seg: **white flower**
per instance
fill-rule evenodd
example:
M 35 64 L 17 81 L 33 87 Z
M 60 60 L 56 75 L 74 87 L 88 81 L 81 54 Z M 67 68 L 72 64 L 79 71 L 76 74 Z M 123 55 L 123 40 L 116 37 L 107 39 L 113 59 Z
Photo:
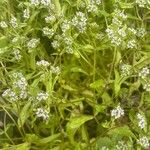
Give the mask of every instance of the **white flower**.
M 42 67 L 47 67 L 51 64 L 47 61 L 43 60 L 39 61 L 37 61 L 36 64 L 37 66 Z
M 10 101 L 14 101 L 18 100 L 18 96 L 10 89 L 8 89 L 4 91 L 2 95 L 2 97 L 3 97 L 7 99 L 7 97 Z
M 115 12 L 114 16 L 115 15 L 114 17 L 118 17 L 116 18 L 120 17 L 120 19 L 126 20 L 127 19 L 127 15 L 125 14 L 124 13 L 124 12 L 118 9 L 116 9 Z
M 0 23 L 0 27 L 3 28 L 7 28 L 8 26 L 5 21 L 1 21 Z
M 49 95 L 50 94 L 43 92 L 39 92 L 41 93 L 38 93 L 36 98 L 38 101 L 47 100 Z
M 18 49 L 13 49 L 14 51 L 13 52 L 15 59 L 19 61 L 20 59 L 21 61 L 22 55 L 21 57 L 20 50 Z
M 20 39 L 17 37 L 16 37 L 12 39 L 12 42 L 15 43 Z
M 70 28 L 70 23 L 71 25 L 70 21 L 65 20 L 62 24 L 61 28 L 63 32 L 65 32 L 69 30 Z
M 146 125 L 146 123 L 145 119 L 142 115 L 138 113 L 137 116 L 139 122 L 138 123 L 138 124 L 141 129 L 144 129 Z
M 150 71 L 148 67 L 146 67 L 142 68 L 142 69 L 139 73 L 139 77 L 143 78 L 143 79 L 147 77 L 150 73 Z
M 128 40 L 127 47 L 127 48 L 134 49 L 132 48 L 136 48 L 136 41 L 134 40 L 130 40 L 129 42 Z
M 109 150 L 109 148 L 108 148 L 105 146 L 104 146 L 99 150 Z
M 68 46 L 67 45 L 66 49 L 65 49 L 68 54 L 73 54 L 73 50 L 72 47 Z
M 143 28 L 138 28 L 137 31 L 137 36 L 140 37 L 144 37 L 146 33 L 146 30 Z
M 116 119 L 121 118 L 119 117 L 124 116 L 124 110 L 119 106 L 117 106 L 115 110 L 114 108 L 111 112 L 111 116 L 115 118 Z
M 133 28 L 129 28 L 127 29 L 135 35 L 137 34 L 137 31 Z
M 117 145 L 115 146 L 115 150 L 129 150 L 129 146 L 123 141 L 119 141 Z
M 36 48 L 39 42 L 39 39 L 36 39 L 35 38 L 31 39 L 27 44 L 27 47 L 30 48 Z
M 23 17 L 27 19 L 31 18 L 30 17 L 30 13 L 29 9 L 25 9 L 23 12 Z
M 93 13 L 97 12 L 98 8 L 97 7 L 94 3 L 90 3 L 87 7 L 87 11 L 90 12 L 95 12 Z
M 46 23 L 54 22 L 56 19 L 57 18 L 53 15 L 49 16 L 48 15 L 45 19 Z
M 51 4 L 51 0 L 41 0 L 41 4 L 44 4 L 42 5 L 47 6 Z
M 13 14 L 10 21 L 10 25 L 11 24 L 13 28 L 17 28 L 18 26 L 17 20 L 15 16 L 14 18 Z
M 47 120 L 49 117 L 49 112 L 46 110 L 42 108 L 37 108 L 36 115 L 38 116 L 36 117 L 43 118 L 43 120 Z
M 119 27 L 123 26 L 122 25 L 122 21 L 120 21 L 117 17 L 113 17 L 112 22 L 114 24 L 118 26 Z
M 122 76 L 127 76 L 131 75 L 131 72 L 132 66 L 127 64 L 121 64 L 120 68 L 121 72 L 121 76 L 124 77 Z
M 148 92 L 150 92 L 150 83 L 145 83 L 143 87 L 143 89 L 144 89 Z
M 40 0 L 30 0 L 31 4 L 37 6 L 40 4 Z
M 83 33 L 86 29 L 87 21 L 87 19 L 84 13 L 80 12 L 78 12 L 77 12 L 75 17 L 74 15 L 74 18 L 72 20 L 72 25 L 78 29 L 79 31 L 79 32 Z
M 50 68 L 52 73 L 57 74 L 57 75 L 61 73 L 59 72 L 61 72 L 59 67 L 57 66 L 58 67 L 51 66 Z
M 57 49 L 57 47 L 58 49 L 60 45 L 58 41 L 54 40 L 51 44 L 52 44 L 53 48 Z
M 44 35 L 49 36 L 53 36 L 54 34 L 54 29 L 49 29 L 48 27 L 44 27 L 42 31 L 43 31 Z
M 145 148 L 149 148 L 150 147 L 149 140 L 146 136 L 141 137 L 138 141 L 138 142 L 141 146 Z
M 95 0 L 95 2 L 98 6 L 99 5 L 102 3 L 101 0 Z
M 126 35 L 126 33 L 124 29 L 125 28 L 120 28 L 122 29 L 118 29 L 118 34 L 123 37 L 127 36 Z
M 137 0 L 135 1 L 138 6 L 141 7 L 145 7 L 146 3 L 146 0 Z

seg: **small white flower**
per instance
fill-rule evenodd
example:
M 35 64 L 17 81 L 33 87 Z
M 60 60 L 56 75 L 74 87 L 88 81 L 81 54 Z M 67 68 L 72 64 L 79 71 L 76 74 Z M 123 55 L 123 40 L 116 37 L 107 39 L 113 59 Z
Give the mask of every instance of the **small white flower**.
M 31 4 L 31 5 L 38 6 L 40 4 L 40 0 L 30 0 Z
M 70 28 L 70 23 L 71 25 L 70 21 L 65 20 L 62 24 L 61 28 L 63 32 L 65 32 L 69 30 Z
M 1 21 L 0 23 L 0 27 L 3 28 L 7 28 L 8 26 L 5 21 Z
M 137 31 L 133 28 L 128 28 L 129 31 L 135 35 L 137 34 Z
M 146 83 L 143 85 L 143 89 L 144 89 L 148 92 L 150 92 L 150 83 Z
M 132 48 L 136 48 L 136 41 L 134 40 L 130 40 L 129 42 L 128 40 L 127 47 L 127 48 L 134 49 Z
M 49 16 L 48 15 L 45 19 L 46 23 L 54 22 L 56 19 L 57 18 L 53 15 Z
M 147 77 L 150 73 L 150 71 L 148 67 L 146 67 L 142 68 L 142 69 L 139 73 L 139 77 L 143 78 L 143 79 Z
M 3 97 L 7 99 L 7 97 L 10 101 L 14 101 L 18 100 L 18 96 L 10 89 L 8 89 L 4 91 L 2 95 L 2 97 Z
M 43 60 L 39 61 L 37 61 L 36 64 L 37 66 L 42 67 L 47 67 L 51 64 L 47 61 Z
M 31 18 L 30 17 L 30 13 L 29 9 L 25 9 L 23 12 L 23 17 L 27 19 Z
M 12 42 L 15 43 L 20 39 L 17 37 L 16 37 L 12 39 Z
M 54 34 L 54 29 L 49 29 L 48 27 L 44 27 L 43 30 L 42 30 L 44 35 L 49 36 L 53 36 Z
M 108 148 L 105 146 L 104 146 L 99 150 L 109 150 L 109 148 Z
M 146 3 L 146 0 L 137 0 L 135 1 L 138 6 L 141 7 L 145 7 Z
M 129 150 L 129 146 L 123 141 L 119 141 L 115 147 L 115 150 Z
M 113 17 L 112 22 L 114 24 L 118 26 L 119 27 L 123 26 L 122 25 L 122 21 L 120 21 L 117 17 Z
M 122 28 L 118 30 L 118 34 L 123 37 L 127 36 L 126 35 L 126 33 L 124 29 L 124 28 Z
M 30 48 L 36 48 L 39 42 L 39 39 L 36 39 L 35 38 L 31 39 L 27 44 L 27 47 Z
M 140 37 L 144 37 L 146 33 L 146 30 L 143 28 L 138 28 L 137 31 L 137 36 Z
M 141 137 L 138 141 L 139 144 L 144 148 L 149 148 L 150 147 L 149 140 L 146 136 L 142 136 L 144 137 Z
M 47 6 L 51 4 L 51 0 L 41 0 L 41 4 L 45 6 Z
M 47 120 L 49 117 L 49 112 L 46 110 L 42 108 L 37 108 L 36 115 L 38 116 L 36 117 L 43 118 L 43 120 Z
M 138 123 L 138 124 L 141 129 L 144 129 L 146 125 L 146 123 L 145 119 L 142 115 L 138 113 L 137 116 L 139 122 Z
M 43 101 L 47 100 L 49 95 L 47 94 L 49 93 L 41 92 L 39 94 L 38 92 L 36 99 L 39 101 L 45 100 Z
M 10 25 L 11 24 L 13 28 L 17 28 L 18 26 L 17 20 L 15 16 L 14 18 L 13 14 L 10 21 Z
M 22 55 L 21 57 L 20 50 L 18 49 L 13 49 L 14 51 L 13 52 L 15 59 L 19 61 L 20 59 L 21 61 Z
M 97 12 L 98 8 L 97 7 L 94 3 L 90 3 L 87 7 L 87 11 L 89 12 L 93 12 L 93 13 Z
M 60 45 L 58 41 L 54 40 L 51 44 L 52 44 L 53 48 L 57 49 L 57 47 L 58 49 Z
M 111 116 L 115 118 L 116 119 L 121 118 L 119 117 L 124 116 L 124 110 L 119 106 L 116 107 L 116 108 L 111 111 Z
M 73 50 L 72 47 L 68 46 L 67 45 L 66 49 L 65 49 L 68 54 L 73 54 Z
M 121 72 L 121 76 L 123 77 L 131 75 L 131 72 L 132 66 L 127 64 L 121 64 L 120 68 Z
M 80 12 L 78 12 L 77 12 L 75 17 L 74 15 L 74 18 L 72 20 L 72 25 L 78 29 L 79 31 L 79 32 L 83 33 L 86 29 L 87 21 L 87 19 L 84 13 Z
M 52 73 L 57 74 L 57 75 L 60 74 L 61 71 L 59 67 L 57 66 L 58 67 L 51 66 L 50 68 Z

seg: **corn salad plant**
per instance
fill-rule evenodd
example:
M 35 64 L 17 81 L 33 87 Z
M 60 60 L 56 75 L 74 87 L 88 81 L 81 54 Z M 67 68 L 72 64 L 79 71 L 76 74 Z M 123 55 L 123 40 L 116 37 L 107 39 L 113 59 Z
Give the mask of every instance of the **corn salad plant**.
M 0 0 L 0 101 L 0 149 L 5 150 L 105 150 L 143 150 L 150 149 L 150 48 L 150 0 Z

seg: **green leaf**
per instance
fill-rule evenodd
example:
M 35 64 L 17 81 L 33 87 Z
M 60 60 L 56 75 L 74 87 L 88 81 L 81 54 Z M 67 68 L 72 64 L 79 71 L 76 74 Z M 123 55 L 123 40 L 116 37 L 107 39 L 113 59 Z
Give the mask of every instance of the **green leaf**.
M 18 147 L 14 150 L 30 150 L 30 144 L 28 143 L 24 143 L 16 146 Z
M 19 115 L 18 122 L 19 127 L 22 127 L 24 124 L 26 120 L 29 116 L 29 108 L 31 105 L 31 101 L 27 101 L 29 102 L 27 103 L 26 104 L 21 111 Z
M 101 88 L 99 87 L 104 87 L 104 80 L 100 79 L 101 80 L 96 80 L 96 81 L 90 84 L 90 87 L 94 89 Z
M 93 116 L 87 115 L 82 115 L 80 116 L 74 117 L 70 119 L 70 120 L 67 124 L 67 131 L 68 137 L 69 137 L 72 144 L 74 143 L 74 138 L 73 138 L 76 131 L 79 127 L 89 120 L 93 119 Z
M 52 142 L 60 137 L 61 134 L 59 133 L 57 134 L 55 134 L 45 138 L 41 139 L 39 139 L 36 143 L 37 145 L 46 144 Z
M 126 136 L 124 137 L 131 137 L 136 139 L 136 137 L 129 128 L 129 127 L 125 125 L 126 126 L 116 128 L 109 131 L 108 134 L 113 136 L 113 135 L 117 136 L 115 135 L 121 135 L 122 137 Z

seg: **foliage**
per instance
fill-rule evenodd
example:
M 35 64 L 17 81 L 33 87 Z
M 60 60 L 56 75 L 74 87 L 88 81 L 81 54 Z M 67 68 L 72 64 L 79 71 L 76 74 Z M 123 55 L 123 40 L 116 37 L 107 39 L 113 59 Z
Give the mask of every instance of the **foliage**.
M 150 36 L 150 1 L 148 0 L 0 0 L 0 10 L 1 14 L 0 21 L 0 121 L 0 148 L 6 150 L 32 150 L 36 149 L 49 150 L 82 150 L 86 149 L 91 150 L 141 150 L 150 148 L 150 121 L 149 117 L 150 111 Z

